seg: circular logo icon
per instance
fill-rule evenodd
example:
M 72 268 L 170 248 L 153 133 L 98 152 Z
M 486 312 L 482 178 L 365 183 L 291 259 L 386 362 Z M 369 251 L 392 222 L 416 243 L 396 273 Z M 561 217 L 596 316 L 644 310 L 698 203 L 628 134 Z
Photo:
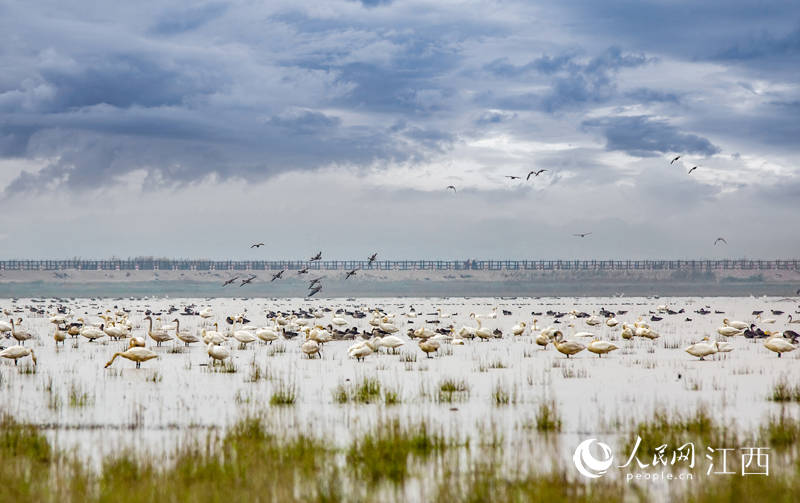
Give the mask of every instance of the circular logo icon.
M 575 465 L 579 472 L 586 477 L 591 478 L 598 478 L 605 473 L 611 466 L 613 462 L 613 458 L 610 446 L 593 438 L 584 441 L 579 444 L 574 452 L 573 459 Z M 590 446 L 596 442 L 602 452 L 602 459 L 597 459 L 590 451 Z

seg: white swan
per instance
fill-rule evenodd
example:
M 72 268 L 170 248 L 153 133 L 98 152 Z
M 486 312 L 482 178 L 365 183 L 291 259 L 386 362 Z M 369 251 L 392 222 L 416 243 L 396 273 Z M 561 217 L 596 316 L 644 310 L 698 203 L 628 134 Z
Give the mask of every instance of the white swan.
M 389 335 L 381 338 L 380 343 L 381 346 L 392 350 L 393 353 L 396 353 L 397 348 L 401 347 L 404 343 L 404 341 L 398 337 L 393 335 Z
M 704 357 L 707 356 L 712 355 L 718 352 L 718 347 L 716 342 L 709 341 L 707 336 L 703 341 L 693 344 L 689 346 L 685 349 L 686 352 L 693 356 L 699 357 L 700 360 L 704 360 Z
M 215 361 L 222 361 L 230 357 L 230 351 L 225 347 L 210 343 L 207 347 L 207 354 Z
M 781 335 L 776 335 L 769 338 L 764 342 L 764 346 L 771 351 L 776 352 L 780 358 L 782 353 L 789 352 L 794 350 L 797 348 L 789 340 L 785 338 Z
M 746 323 L 741 321 L 731 321 L 727 318 L 723 318 L 723 325 L 732 327 L 740 330 L 744 330 L 748 328 L 749 328 L 749 324 Z
M 312 355 L 319 355 L 320 346 L 317 341 L 309 339 L 303 343 L 301 347 L 301 351 L 307 355 L 309 359 L 312 358 Z
M 125 351 L 114 353 L 111 359 L 106 363 L 105 368 L 109 367 L 117 357 L 123 357 L 136 363 L 136 368 L 140 368 L 142 362 L 158 357 L 157 353 L 142 347 L 132 347 Z
M 429 359 L 431 357 L 430 353 L 437 352 L 440 346 L 438 342 L 434 341 L 426 340 L 420 340 L 418 344 L 420 348 L 426 355 Z
M 34 353 L 34 349 L 16 345 L 18 346 L 12 346 L 1 351 L 0 352 L 0 357 L 9 359 L 13 359 L 16 365 L 18 359 L 26 356 L 30 356 L 35 366 L 37 364 L 37 360 Z
M 524 321 L 522 321 L 512 327 L 512 334 L 516 336 L 519 336 L 523 334 L 527 325 Z
M 599 357 L 619 348 L 612 343 L 598 339 L 594 339 L 588 344 L 587 350 L 598 355 Z
M 18 341 L 23 346 L 25 341 L 30 339 L 33 337 L 31 333 L 25 330 L 17 329 L 14 321 L 12 317 L 11 322 L 12 329 L 11 332 L 12 337 Z M 22 321 L 20 319 L 18 322 Z
M 742 330 L 728 325 L 724 325 L 726 326 L 718 327 L 717 332 L 721 335 L 728 337 L 739 335 L 742 333 Z
M 587 348 L 583 344 L 573 341 L 563 340 L 563 335 L 561 331 L 556 331 L 554 334 L 554 338 L 553 342 L 557 350 L 563 354 L 568 358 L 572 355 L 574 355 Z
M 192 343 L 200 342 L 201 338 L 187 331 L 180 331 L 180 322 L 177 318 L 173 320 L 176 325 L 175 331 L 176 335 L 176 338 L 183 342 L 184 342 L 185 346 L 189 346 Z
M 256 330 L 255 335 L 264 342 L 268 342 L 271 343 L 276 340 L 279 339 L 280 333 L 276 327 L 266 327 Z
M 148 316 L 143 318 L 149 322 L 149 326 L 147 334 L 156 342 L 157 346 L 160 346 L 162 342 L 166 342 L 172 340 L 173 338 L 166 330 L 160 329 L 153 329 L 153 322 L 152 317 Z

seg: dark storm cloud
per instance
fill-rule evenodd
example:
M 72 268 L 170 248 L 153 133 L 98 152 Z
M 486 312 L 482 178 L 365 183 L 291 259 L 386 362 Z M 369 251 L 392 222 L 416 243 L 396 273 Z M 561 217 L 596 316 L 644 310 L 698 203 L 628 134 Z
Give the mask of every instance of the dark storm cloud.
M 196 29 L 225 13 L 228 8 L 227 4 L 214 2 L 185 9 L 171 9 L 161 15 L 158 20 L 152 28 L 152 32 L 163 35 L 172 35 Z
M 720 151 L 720 137 L 761 150 L 778 145 L 787 152 L 796 152 L 798 92 L 784 83 L 796 81 L 796 66 L 773 63 L 797 55 L 800 34 L 797 11 L 787 2 L 767 1 L 759 8 L 739 0 L 728 2 L 541 2 L 533 10 L 527 2 L 475 3 L 469 7 L 431 2 L 427 9 L 401 2 L 363 0 L 314 4 L 210 2 L 196 6 L 181 2 L 157 2 L 158 7 L 123 11 L 101 5 L 92 11 L 71 5 L 5 4 L 0 29 L 8 38 L 0 49 L 0 157 L 46 160 L 41 171 L 24 173 L 13 183 L 11 193 L 57 185 L 76 190 L 108 184 L 137 170 L 146 172 L 150 183 L 187 184 L 210 175 L 259 181 L 280 173 L 336 165 L 362 167 L 408 161 L 420 163 L 455 150 L 463 142 L 501 132 L 512 139 L 530 139 L 546 127 L 530 116 L 558 122 L 557 129 L 572 138 L 597 134 L 607 148 L 646 157 L 670 150 L 710 155 Z M 727 83 L 701 82 L 689 91 L 674 83 L 669 73 L 637 82 L 631 74 L 651 75 L 665 59 L 676 73 L 693 73 L 680 65 L 710 61 L 758 96 L 757 79 L 778 89 L 740 111 L 735 102 L 725 102 Z M 601 149 L 555 154 L 551 164 L 573 170 L 593 165 L 592 175 L 617 180 L 614 168 L 592 159 Z M 597 107 L 618 108 L 643 107 L 636 117 L 612 116 L 618 111 L 603 111 L 597 120 Z
M 646 116 L 621 116 L 587 120 L 582 123 L 585 128 L 599 130 L 606 140 L 606 149 L 623 151 L 631 155 L 641 157 L 649 157 L 669 152 L 686 153 L 709 156 L 719 152 L 719 148 L 714 145 L 707 139 L 694 134 L 682 132 L 677 128 L 663 121 Z
M 507 96 L 497 96 L 498 92 L 483 96 L 483 98 L 501 108 L 523 110 L 537 109 L 552 113 L 566 108 L 607 101 L 616 95 L 616 73 L 623 68 L 635 68 L 646 64 L 653 60 L 642 54 L 625 53 L 618 47 L 612 46 L 599 54 L 584 61 L 577 55 L 571 53 L 557 56 L 543 55 L 523 65 L 513 65 L 505 58 L 495 60 L 484 66 L 484 70 L 494 77 L 537 83 L 542 82 L 549 86 L 549 91 L 524 93 Z M 641 94 L 640 99 L 647 98 Z

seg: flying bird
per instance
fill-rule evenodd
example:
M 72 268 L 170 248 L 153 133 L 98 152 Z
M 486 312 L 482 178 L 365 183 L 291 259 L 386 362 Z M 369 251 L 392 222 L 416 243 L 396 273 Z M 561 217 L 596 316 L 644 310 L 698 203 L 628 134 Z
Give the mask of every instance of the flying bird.
M 271 280 L 269 281 L 271 282 L 277 279 L 281 279 L 281 278 L 283 274 L 286 270 L 284 269 L 273 275 Z
M 368 264 L 370 265 L 376 260 L 378 253 L 376 252 L 369 257 L 368 258 Z
M 306 274 L 309 272 L 308 269 L 308 267 L 305 267 L 305 268 L 298 270 L 297 274 L 299 275 Z
M 456 187 L 452 185 L 450 185 L 445 188 L 447 189 L 451 189 L 455 192 L 453 193 L 457 193 Z
M 584 238 L 587 236 L 592 234 L 592 232 L 588 232 L 586 233 L 576 233 L 572 235 L 576 237 Z
M 225 281 L 222 286 L 224 287 L 234 282 L 240 277 L 237 275 Z
M 718 237 L 714 242 L 715 247 L 719 242 L 722 242 L 726 244 L 726 245 L 728 244 L 726 240 L 722 237 Z
M 352 270 L 347 272 L 345 280 L 349 279 L 350 277 L 355 275 L 357 270 L 358 269 L 354 269 Z
M 241 287 L 247 284 L 249 284 L 258 276 L 254 275 L 251 275 L 251 276 L 247 278 L 242 280 L 240 286 Z
M 321 285 L 317 285 L 317 286 L 310 290 L 309 295 L 308 293 L 307 297 L 311 297 L 322 290 L 322 286 Z
M 310 261 L 317 261 L 321 260 L 322 256 L 322 252 L 320 250 L 316 255 L 311 258 Z
M 695 166 L 691 168 L 688 172 L 688 174 L 690 174 L 699 167 L 697 166 Z
M 677 156 L 671 160 L 670 165 L 671 165 L 675 162 L 679 160 L 681 157 L 681 155 L 679 155 Z
M 546 171 L 549 171 L 546 169 L 541 169 L 537 171 L 530 171 L 527 176 L 525 180 L 529 180 L 532 174 L 533 175 L 536 177 L 537 177 L 541 174 Z
M 253 248 L 261 248 L 259 247 L 264 246 L 264 244 L 263 242 L 260 242 L 258 243 L 253 244 L 250 246 L 251 250 Z
M 309 281 L 309 289 L 313 288 L 315 285 L 319 285 L 321 283 L 321 279 L 323 278 L 315 278 Z
M 510 179 L 513 180 L 522 178 L 520 176 L 510 175 L 506 175 L 505 177 Z

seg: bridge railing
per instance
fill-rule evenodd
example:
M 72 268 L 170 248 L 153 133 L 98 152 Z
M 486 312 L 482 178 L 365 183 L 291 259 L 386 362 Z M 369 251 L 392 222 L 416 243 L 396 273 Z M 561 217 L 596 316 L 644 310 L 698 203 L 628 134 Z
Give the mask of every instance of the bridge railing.
M 0 261 L 0 270 L 13 271 L 48 271 L 81 270 L 91 271 L 140 270 L 221 271 L 276 271 L 284 269 L 295 270 L 306 268 L 317 271 L 362 269 L 367 270 L 415 270 L 464 271 L 468 270 L 511 271 L 599 271 L 622 270 L 632 271 L 717 270 L 738 270 L 747 271 L 770 270 L 800 270 L 800 259 L 757 260 L 752 259 L 696 260 L 474 260 L 383 260 L 370 263 L 366 260 L 322 261 L 276 261 L 177 259 L 136 258 L 132 259 L 85 260 L 81 259 L 51 260 L 25 260 L 13 259 Z

